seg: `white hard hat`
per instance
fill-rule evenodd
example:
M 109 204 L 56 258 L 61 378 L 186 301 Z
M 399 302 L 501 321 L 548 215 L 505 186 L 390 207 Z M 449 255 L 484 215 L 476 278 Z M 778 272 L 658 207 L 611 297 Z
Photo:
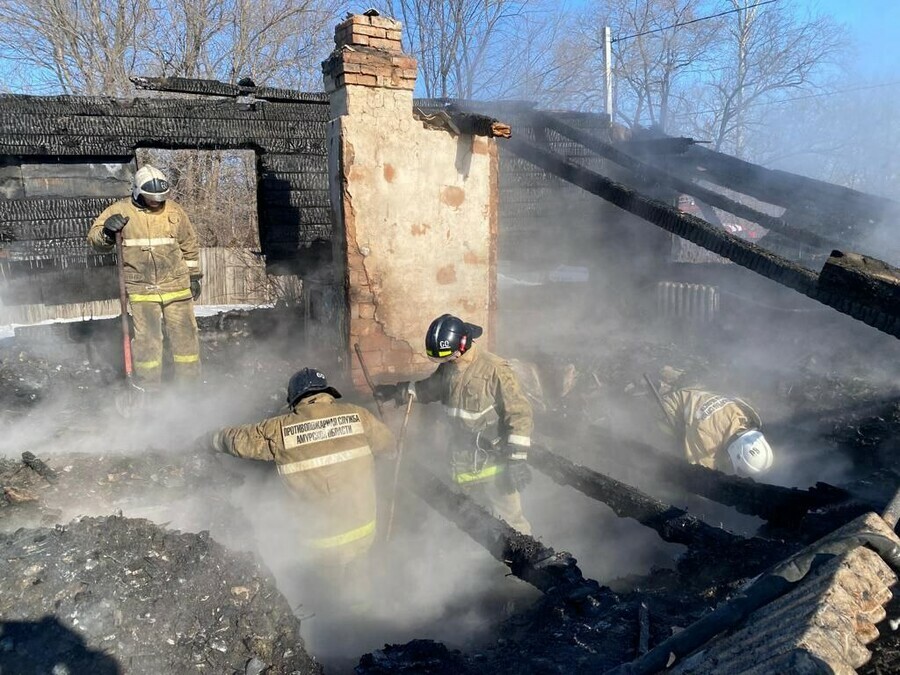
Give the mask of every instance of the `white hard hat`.
M 726 448 L 731 460 L 736 474 L 740 476 L 753 476 L 762 474 L 769 470 L 773 463 L 773 452 L 767 441 L 761 432 L 757 430 L 752 430 L 743 433 Z
M 163 202 L 167 200 L 170 190 L 169 182 L 164 173 L 158 169 L 150 165 L 146 165 L 137 171 L 134 177 L 132 188 L 132 195 L 135 201 L 141 196 L 146 200 L 158 202 Z

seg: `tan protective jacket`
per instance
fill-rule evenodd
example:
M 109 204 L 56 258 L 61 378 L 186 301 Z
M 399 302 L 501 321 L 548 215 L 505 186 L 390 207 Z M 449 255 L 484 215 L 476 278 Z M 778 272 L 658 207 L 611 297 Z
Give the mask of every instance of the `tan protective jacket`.
M 358 406 L 336 401 L 332 395 L 323 392 L 303 399 L 289 413 L 264 420 L 260 423 L 222 429 L 217 435 L 216 445 L 219 450 L 243 458 L 274 462 L 288 489 L 312 512 L 302 513 L 314 537 L 306 543 L 315 548 L 328 549 L 365 541 L 370 543 L 375 531 L 376 503 L 373 454 L 393 451 L 394 437 L 390 430 L 367 410 Z
M 663 396 L 663 405 L 666 411 L 668 424 L 683 447 L 688 462 L 730 473 L 734 471 L 726 449 L 727 445 L 741 432 L 762 427 L 757 413 L 744 401 L 699 389 L 687 388 L 673 391 Z
M 493 354 L 474 346 L 454 361 L 441 364 L 430 377 L 409 384 L 410 392 L 422 403 L 441 401 L 455 427 L 462 431 L 468 445 L 454 453 L 454 479 L 461 484 L 483 481 L 501 472 L 507 458 L 489 453 L 473 453 L 476 436 L 480 437 L 479 445 L 485 449 L 495 439 L 508 444 L 509 454 L 525 453 L 530 445 L 533 428 L 532 410 L 509 363 Z
M 114 247 L 103 233 L 103 224 L 112 214 L 121 214 L 129 219 L 123 230 L 123 260 L 127 294 L 132 302 L 167 302 L 191 298 L 190 277 L 202 276 L 199 264 L 199 241 L 188 217 L 180 205 L 168 199 L 159 211 L 152 211 L 139 206 L 130 197 L 118 201 L 106 208 L 94 222 L 88 234 L 88 241 L 94 249 L 103 252 L 113 251 Z

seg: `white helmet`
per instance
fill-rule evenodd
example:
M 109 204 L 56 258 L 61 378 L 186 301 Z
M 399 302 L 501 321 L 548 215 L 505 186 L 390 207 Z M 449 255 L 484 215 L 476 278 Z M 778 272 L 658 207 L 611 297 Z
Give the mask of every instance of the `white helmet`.
M 136 202 L 142 195 L 146 201 L 165 202 L 169 195 L 170 189 L 169 182 L 164 173 L 158 169 L 150 165 L 146 165 L 139 169 L 135 174 L 132 186 L 132 196 Z
M 757 430 L 752 430 L 743 433 L 726 448 L 731 460 L 736 474 L 740 476 L 754 476 L 762 474 L 769 470 L 773 463 L 773 453 L 771 448 L 762 433 Z

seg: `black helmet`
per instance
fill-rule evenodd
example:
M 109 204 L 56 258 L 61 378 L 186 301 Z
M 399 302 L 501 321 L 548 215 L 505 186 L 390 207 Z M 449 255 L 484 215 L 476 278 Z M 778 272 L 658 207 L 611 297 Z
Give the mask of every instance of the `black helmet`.
M 426 354 L 432 361 L 439 362 L 449 361 L 461 355 L 471 347 L 473 340 L 481 336 L 483 331 L 480 326 L 464 322 L 459 318 L 449 314 L 444 314 L 433 321 L 427 331 L 425 341 Z
M 308 368 L 304 368 L 293 375 L 289 381 L 287 393 L 287 401 L 288 405 L 293 406 L 305 397 L 320 392 L 326 392 L 330 394 L 335 398 L 341 398 L 341 394 L 335 389 L 329 385 L 324 374 L 317 370 Z

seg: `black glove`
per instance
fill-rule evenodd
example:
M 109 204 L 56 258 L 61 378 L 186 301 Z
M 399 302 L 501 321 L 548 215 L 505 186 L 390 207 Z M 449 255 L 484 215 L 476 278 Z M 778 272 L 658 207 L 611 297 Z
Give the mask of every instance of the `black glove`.
M 531 471 L 526 461 L 522 460 L 508 460 L 506 467 L 499 477 L 498 482 L 498 486 L 503 493 L 507 494 L 511 494 L 515 492 L 520 492 L 531 482 L 532 478 Z
M 118 214 L 114 214 L 107 218 L 103 225 L 103 233 L 109 241 L 114 241 L 117 233 L 123 229 L 129 220 L 129 217 Z
M 192 277 L 190 280 L 190 287 L 192 295 L 192 298 L 195 302 L 199 297 L 202 291 L 200 277 Z
M 392 401 L 398 406 L 405 404 L 408 399 L 409 394 L 407 382 L 401 382 L 396 384 L 391 384 L 375 385 L 373 393 L 376 400 L 382 403 Z

